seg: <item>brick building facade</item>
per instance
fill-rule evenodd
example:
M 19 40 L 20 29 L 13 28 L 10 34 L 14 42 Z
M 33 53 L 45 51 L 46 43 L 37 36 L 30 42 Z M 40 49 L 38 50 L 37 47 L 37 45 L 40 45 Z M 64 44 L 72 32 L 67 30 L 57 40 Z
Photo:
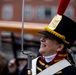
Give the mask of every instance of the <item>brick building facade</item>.
M 58 6 L 59 0 L 25 0 L 25 7 L 24 11 L 25 13 L 24 17 L 26 22 L 34 22 L 45 23 L 49 23 L 52 18 L 56 13 L 57 8 Z M 21 20 L 22 16 L 22 0 L 0 0 L 0 20 L 11 21 L 21 21 L 22 19 Z M 76 1 L 74 0 L 72 0 L 69 5 L 65 13 L 65 15 L 66 15 L 76 21 L 76 13 L 75 15 L 76 11 L 75 9 L 76 7 Z

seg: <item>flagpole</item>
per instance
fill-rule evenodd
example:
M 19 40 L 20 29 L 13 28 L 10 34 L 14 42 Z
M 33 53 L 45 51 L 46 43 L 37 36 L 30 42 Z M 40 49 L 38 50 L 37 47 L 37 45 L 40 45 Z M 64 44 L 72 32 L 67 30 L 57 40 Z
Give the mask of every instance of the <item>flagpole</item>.
M 23 43 L 24 37 L 24 0 L 22 0 L 22 25 L 21 38 L 21 52 L 24 53 Z
M 27 55 L 28 59 L 27 70 L 27 75 L 32 75 L 32 70 L 31 72 L 32 64 L 31 66 L 32 62 L 32 53 L 30 52 L 24 52 L 24 47 L 23 49 L 24 41 L 23 43 L 24 39 L 24 2 L 25 4 L 24 0 L 22 0 L 22 25 L 21 38 L 21 52 L 26 55 Z

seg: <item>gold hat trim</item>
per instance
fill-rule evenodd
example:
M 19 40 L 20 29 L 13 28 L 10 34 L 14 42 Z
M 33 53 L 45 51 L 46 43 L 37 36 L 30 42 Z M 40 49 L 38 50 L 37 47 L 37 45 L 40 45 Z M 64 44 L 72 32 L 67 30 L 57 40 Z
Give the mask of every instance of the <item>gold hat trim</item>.
M 56 28 L 62 19 L 62 16 L 57 14 L 58 15 L 55 15 L 53 19 L 51 21 L 48 27 L 52 29 L 52 30 L 56 29 Z
M 63 42 L 66 42 L 64 43 L 69 44 L 69 42 L 65 40 L 65 36 L 58 33 L 53 30 L 52 30 L 47 26 L 45 26 L 45 31 L 49 31 L 47 32 L 51 33 L 59 38 L 63 40 Z

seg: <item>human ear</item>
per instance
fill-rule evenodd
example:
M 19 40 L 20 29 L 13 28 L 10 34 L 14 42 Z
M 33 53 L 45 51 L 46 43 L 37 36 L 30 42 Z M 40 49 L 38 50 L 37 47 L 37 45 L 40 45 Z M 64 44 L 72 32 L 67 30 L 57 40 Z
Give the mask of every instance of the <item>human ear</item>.
M 63 50 L 64 46 L 64 44 L 59 44 L 57 50 L 58 51 L 59 51 Z

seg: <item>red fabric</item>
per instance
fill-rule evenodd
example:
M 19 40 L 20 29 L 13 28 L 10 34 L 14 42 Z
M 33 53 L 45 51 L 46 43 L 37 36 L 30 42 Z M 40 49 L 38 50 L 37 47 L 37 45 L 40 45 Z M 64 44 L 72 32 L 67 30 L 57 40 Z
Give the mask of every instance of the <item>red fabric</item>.
M 55 57 L 49 64 L 51 65 L 65 58 L 67 58 L 67 52 L 62 51 L 58 51 L 56 56 Z
M 59 6 L 58 9 L 57 14 L 62 15 L 63 15 L 70 1 L 71 0 L 60 0 Z
M 51 65 L 65 58 L 67 58 L 67 52 L 63 51 L 58 51 L 57 54 L 54 59 L 50 62 L 49 61 L 49 65 Z M 43 57 L 44 56 L 41 56 L 41 60 L 44 64 L 45 61 Z

